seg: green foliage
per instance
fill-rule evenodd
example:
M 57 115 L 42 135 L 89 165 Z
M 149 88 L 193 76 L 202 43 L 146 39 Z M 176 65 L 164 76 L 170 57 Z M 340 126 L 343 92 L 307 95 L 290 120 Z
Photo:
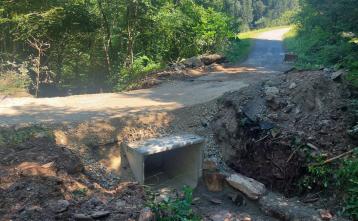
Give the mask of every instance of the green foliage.
M 146 66 L 143 70 L 133 67 L 135 60 L 145 55 L 157 63 L 163 64 L 209 52 L 223 52 L 227 47 L 244 48 L 242 55 L 246 54 L 247 44 L 241 45 L 237 41 L 231 42 L 227 39 L 232 39 L 238 32 L 252 28 L 266 26 L 271 21 L 282 17 L 288 9 L 295 8 L 298 0 L 272 0 L 268 1 L 236 0 L 213 1 L 205 0 L 160 1 L 140 0 L 67 0 L 47 0 L 36 2 L 4 0 L 0 2 L 0 56 L 7 55 L 0 60 L 15 61 L 19 63 L 31 56 L 38 56 L 36 49 L 29 46 L 28 39 L 35 39 L 50 46 L 41 56 L 40 84 L 62 89 L 80 89 L 93 88 L 98 90 L 112 88 L 116 90 L 126 88 L 125 84 L 131 82 L 148 71 Z M 257 22 L 264 19 L 265 23 L 257 25 Z M 241 49 L 238 55 L 232 55 L 240 57 Z M 121 72 L 119 77 L 117 71 Z
M 29 127 L 21 128 L 17 130 L 13 130 L 1 129 L 0 132 L 0 146 L 4 145 L 7 146 L 15 145 L 23 143 L 40 136 L 41 137 L 45 137 L 45 138 L 53 140 L 54 136 L 51 130 L 38 126 L 31 126 L 33 127 Z
M 308 190 L 317 189 L 328 188 L 328 187 L 331 182 L 334 170 L 331 166 L 330 164 L 323 164 L 325 157 L 321 155 L 314 156 L 308 155 L 309 162 L 314 162 L 314 164 L 308 165 L 307 174 L 301 179 L 300 184 L 299 183 L 301 189 L 303 190 L 310 189 Z
M 298 62 L 297 60 L 296 66 L 301 69 L 305 69 L 310 68 L 317 69 L 321 68 L 325 66 L 333 66 L 337 68 L 348 68 L 353 71 L 350 77 L 353 81 L 355 76 L 358 69 L 356 62 L 351 56 L 358 56 L 357 50 L 357 46 L 351 43 L 343 38 L 336 39 L 332 39 L 331 34 L 318 27 L 312 30 L 308 33 L 302 32 L 295 27 L 285 36 L 285 44 L 288 50 L 296 53 L 298 57 Z
M 115 88 L 117 91 L 121 91 L 131 87 L 135 87 L 135 84 L 140 80 L 145 77 L 148 73 L 159 69 L 162 67 L 161 64 L 155 62 L 146 56 L 141 56 L 137 58 L 134 61 L 132 66 L 127 68 L 122 68 L 119 74 L 119 77 L 117 81 L 117 86 L 116 84 Z
M 83 197 L 87 196 L 88 190 L 87 188 L 81 188 L 77 189 L 73 191 L 72 192 L 73 195 L 77 197 Z
M 358 160 L 357 155 L 354 158 L 348 159 L 344 161 L 339 169 L 337 175 L 338 173 L 337 186 L 340 187 L 344 187 L 347 191 L 344 197 L 345 201 L 346 204 L 344 208 L 344 212 L 348 215 L 350 215 L 353 219 L 357 220 L 358 218 Z M 358 154 L 358 151 L 355 153 Z
M 149 204 L 149 206 L 156 216 L 156 220 L 161 221 L 197 221 L 201 220 L 199 216 L 194 213 L 191 207 L 193 198 L 193 192 L 192 188 L 184 186 L 183 191 L 183 197 L 178 197 L 165 199 L 160 202 L 154 202 L 154 198 Z
M 347 79 L 358 89 L 358 63 L 356 58 L 358 57 L 357 29 L 358 11 L 358 2 L 354 0 L 330 1 L 326 0 L 322 1 L 312 0 L 302 0 L 301 5 L 301 9 L 295 19 L 296 28 L 287 35 L 285 40 L 288 50 L 295 52 L 298 56 L 298 60 L 296 66 L 303 69 L 308 68 L 314 68 L 329 67 L 350 69 Z
M 280 16 L 280 17 L 274 19 L 266 18 L 268 17 L 263 17 L 258 20 L 255 22 L 255 26 L 258 28 L 265 27 L 271 27 L 285 25 L 291 25 L 293 22 L 295 17 L 298 13 L 299 11 L 298 7 L 293 8 L 295 9 L 284 11 Z
M 230 41 L 230 44 L 225 52 L 225 55 L 229 61 L 233 63 L 243 61 L 248 55 L 250 51 L 252 44 L 252 43 L 251 39 L 247 39 L 249 38 L 245 39 L 234 39 Z
M 320 190 L 325 189 L 325 190 L 334 189 L 337 194 L 341 197 L 345 204 L 343 212 L 354 219 L 358 219 L 358 152 L 358 148 L 355 148 L 353 153 L 350 157 L 343 159 L 338 159 L 336 162 L 324 163 L 325 157 L 322 155 L 308 155 L 308 162 L 310 162 L 307 173 L 300 181 L 300 187 L 305 190 L 310 189 Z

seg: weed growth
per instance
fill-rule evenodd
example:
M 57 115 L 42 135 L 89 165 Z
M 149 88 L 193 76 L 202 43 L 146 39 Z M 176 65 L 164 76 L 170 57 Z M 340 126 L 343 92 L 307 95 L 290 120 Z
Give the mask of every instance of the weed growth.
M 201 220 L 199 216 L 195 214 L 192 208 L 193 194 L 193 189 L 189 187 L 185 186 L 182 191 L 182 196 L 172 197 L 167 198 L 160 202 L 156 202 L 154 196 L 151 197 L 149 204 L 149 206 L 156 216 L 156 220 L 161 221 L 197 221 Z
M 308 160 L 310 163 L 307 170 L 307 174 L 303 177 L 299 183 L 301 190 L 307 189 L 312 190 L 312 189 L 319 190 L 326 190 L 333 189 L 338 192 L 345 205 L 342 212 L 348 216 L 356 220 L 358 219 L 358 148 L 355 148 L 353 154 L 347 158 L 343 159 L 337 159 L 337 161 L 328 163 L 323 163 L 326 157 L 320 154 L 316 155 L 309 155 Z
M 52 131 L 48 129 L 38 126 L 34 126 L 32 127 L 28 127 L 15 130 L 0 129 L 0 146 L 8 146 L 15 145 L 27 142 L 33 138 L 40 137 L 44 137 L 48 138 L 52 140 L 54 139 Z

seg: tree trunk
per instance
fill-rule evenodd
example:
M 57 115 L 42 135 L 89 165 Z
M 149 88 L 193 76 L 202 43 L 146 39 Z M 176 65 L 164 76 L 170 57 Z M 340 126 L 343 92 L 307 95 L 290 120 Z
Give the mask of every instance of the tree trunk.
M 135 33 L 135 24 L 137 17 L 137 4 L 135 1 L 129 0 L 127 3 L 127 34 L 128 38 L 126 66 L 129 67 L 131 67 L 134 61 L 134 53 Z
M 127 63 L 127 67 L 131 67 L 134 61 L 134 51 L 133 53 L 134 41 L 133 35 L 129 22 L 128 25 L 128 43 L 127 54 L 128 58 L 127 56 L 128 61 Z
M 111 46 L 112 45 L 111 38 L 111 32 L 109 22 L 102 3 L 103 3 L 103 0 L 97 0 L 97 3 L 103 20 L 102 25 L 103 28 L 106 33 L 104 36 L 104 51 L 106 59 L 107 68 L 108 74 L 110 74 L 112 70 L 111 69 Z
M 35 96 L 38 97 L 39 87 L 40 78 L 41 64 L 41 51 L 39 48 L 38 53 L 38 57 L 36 59 L 36 81 L 35 92 Z

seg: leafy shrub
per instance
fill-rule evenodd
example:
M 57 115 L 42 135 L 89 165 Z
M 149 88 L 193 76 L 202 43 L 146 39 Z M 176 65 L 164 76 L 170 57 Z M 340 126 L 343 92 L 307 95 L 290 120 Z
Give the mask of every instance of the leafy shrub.
M 248 55 L 252 46 L 251 39 L 247 38 L 245 39 L 235 39 L 231 40 L 227 50 L 225 51 L 225 55 L 230 62 L 239 62 L 244 60 Z
M 337 176 L 338 177 L 337 182 L 337 186 L 340 187 L 344 187 L 347 191 L 347 192 L 344 197 L 346 204 L 344 208 L 344 212 L 347 214 L 352 216 L 355 220 L 358 219 L 358 161 L 357 157 L 353 157 L 352 159 L 348 159 L 343 161 L 342 166 L 338 169 Z
M 308 30 L 300 29 L 296 27 L 290 30 L 290 32 L 285 35 L 285 45 L 288 50 L 297 54 L 298 59 L 295 65 L 298 69 L 319 69 L 325 67 L 333 67 L 337 69 L 342 68 L 348 69 L 350 71 L 347 79 L 354 87 L 358 89 L 358 63 L 356 59 L 358 56 L 358 44 L 350 39 L 343 36 L 343 34 L 335 36 L 333 36 L 328 32 L 318 27 Z
M 146 56 L 141 56 L 137 58 L 136 58 L 133 63 L 131 67 L 127 68 L 123 67 L 120 71 L 115 88 L 116 91 L 121 91 L 133 86 L 135 84 L 140 80 L 145 77 L 147 73 L 158 69 L 162 67 L 161 64 L 155 62 L 148 57 Z
M 156 220 L 161 221 L 197 221 L 201 220 L 199 216 L 194 213 L 191 207 L 193 196 L 192 197 L 193 192 L 192 188 L 184 186 L 183 191 L 183 196 L 181 197 L 169 198 L 164 200 L 160 202 L 155 202 L 153 198 L 149 205 L 149 206 L 156 216 Z
M 334 162 L 323 164 L 325 158 L 321 155 L 316 156 L 308 160 L 313 160 L 314 163 L 309 166 L 307 173 L 300 182 L 301 188 L 316 189 L 333 189 L 338 190 L 339 195 L 343 200 L 345 204 L 343 211 L 345 214 L 351 217 L 356 221 L 358 218 L 358 148 L 355 148 L 352 156 L 346 159 L 337 160 L 337 162 L 333 163 Z

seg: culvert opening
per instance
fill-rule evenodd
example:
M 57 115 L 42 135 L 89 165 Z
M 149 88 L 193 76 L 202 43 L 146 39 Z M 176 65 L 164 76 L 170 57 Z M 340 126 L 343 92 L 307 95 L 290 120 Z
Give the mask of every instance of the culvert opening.
M 157 188 L 170 186 L 169 187 L 181 188 L 185 185 L 195 188 L 202 173 L 202 153 L 203 139 L 195 135 L 187 135 L 178 135 L 132 143 L 126 147 L 126 154 L 135 179 L 140 183 Z

